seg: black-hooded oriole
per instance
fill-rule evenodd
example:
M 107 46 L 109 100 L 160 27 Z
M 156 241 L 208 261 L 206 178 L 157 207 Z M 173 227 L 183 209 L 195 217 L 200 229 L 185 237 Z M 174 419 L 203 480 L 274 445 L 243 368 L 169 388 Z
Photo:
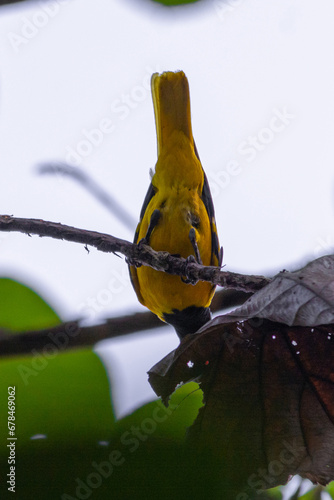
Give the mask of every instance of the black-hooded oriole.
M 212 199 L 207 179 L 199 159 L 192 133 L 190 107 L 189 84 L 183 71 L 152 74 L 151 85 L 154 107 L 157 137 L 158 157 L 153 177 L 144 201 L 134 239 L 135 244 L 143 240 L 157 251 L 166 251 L 186 258 L 192 255 L 200 264 L 217 266 L 221 265 L 221 253 L 218 240 Z M 130 277 L 139 301 L 164 321 L 173 325 L 180 338 L 189 333 L 194 333 L 210 319 L 210 304 L 216 287 L 208 282 L 199 282 L 195 285 L 189 284 L 179 277 L 154 270 L 147 266 L 136 267 L 130 264 Z

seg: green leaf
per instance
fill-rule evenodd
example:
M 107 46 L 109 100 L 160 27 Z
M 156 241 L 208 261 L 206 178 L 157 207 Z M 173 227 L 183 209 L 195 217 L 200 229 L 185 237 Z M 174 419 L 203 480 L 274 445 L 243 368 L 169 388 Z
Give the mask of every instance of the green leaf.
M 150 432 L 150 425 L 156 437 L 157 435 L 171 438 L 175 441 L 183 441 L 186 434 L 187 428 L 191 426 L 197 415 L 199 409 L 203 404 L 203 394 L 197 383 L 192 382 L 182 386 L 172 395 L 168 408 L 165 407 L 160 400 L 149 403 L 136 410 L 135 412 L 119 421 L 116 428 L 118 433 L 129 428 L 133 425 L 137 426 L 142 422 L 146 422 L 148 433 Z M 145 429 L 141 429 L 145 433 Z
M 18 431 L 21 443 L 28 443 L 31 437 L 38 434 L 46 435 L 49 443 L 58 443 L 60 438 L 69 443 L 87 435 L 94 436 L 98 439 L 103 439 L 104 434 L 110 429 L 110 424 L 113 420 L 110 399 L 109 383 L 103 366 L 96 354 L 89 350 L 84 350 L 62 353 L 56 350 L 49 359 L 36 351 L 36 355 L 8 360 L 0 362 L 0 377 L 3 390 L 2 402 L 7 398 L 6 394 L 8 386 L 15 386 L 16 392 L 17 413 L 16 414 Z M 0 404 L 0 425 L 6 424 L 6 405 Z M 71 424 L 74 418 L 75 425 Z
M 198 472 L 194 467 L 187 468 L 191 458 L 187 459 L 182 447 L 185 428 L 190 424 L 202 402 L 201 393 L 195 384 L 189 384 L 177 391 L 168 410 L 156 401 L 143 406 L 131 415 L 114 424 L 109 397 L 109 388 L 104 371 L 97 357 L 92 352 L 83 351 L 72 354 L 68 353 L 57 356 L 35 376 L 30 378 L 26 387 L 9 362 L 0 363 L 0 376 L 3 381 L 2 387 L 6 387 L 9 383 L 16 386 L 17 438 L 16 446 L 17 464 L 16 474 L 18 498 L 30 499 L 41 498 L 71 500 L 81 498 L 116 499 L 140 498 L 185 498 L 192 492 L 191 498 L 202 498 L 203 491 L 198 483 Z M 33 363 L 31 358 L 16 359 L 16 368 L 21 363 Z M 30 440 L 31 436 L 38 434 L 46 435 L 45 439 Z M 7 431 L 5 427 L 1 432 L 0 441 L 4 443 Z M 6 401 L 7 395 L 6 390 L 2 390 L 1 399 Z M 7 450 L 1 447 L 2 458 L 6 458 Z M 0 414 L 0 423 L 6 422 L 5 414 Z M 197 491 L 201 491 L 201 495 L 197 496 Z M 210 493 L 213 486 L 210 482 Z
M 24 331 L 36 329 L 41 329 L 54 326 L 60 323 L 60 319 L 51 307 L 36 293 L 31 289 L 24 285 L 8 278 L 0 278 L 0 328 L 11 329 L 14 331 Z
M 326 491 L 330 494 L 333 499 L 334 497 L 334 481 L 333 481 L 327 486 L 325 491 Z
M 76 477 L 92 471 L 92 464 L 89 458 L 98 456 L 110 440 L 115 419 L 112 411 L 109 382 L 103 365 L 97 355 L 90 350 L 62 351 L 62 342 L 53 342 L 52 337 L 41 353 L 32 347 L 30 356 L 1 359 L 0 365 L 0 442 L 15 445 L 15 464 L 9 463 L 11 449 L 6 444 L 0 447 L 1 477 L 8 478 L 10 466 L 15 467 L 17 497 L 26 499 L 45 498 L 59 498 L 66 488 L 71 488 Z M 0 279 L 0 326 L 17 331 L 44 328 L 58 324 L 61 320 L 47 303 L 28 287 L 9 279 Z M 13 422 L 13 413 L 7 404 L 9 393 L 15 391 L 15 434 L 11 436 L 8 424 Z
M 273 499 L 274 500 L 281 500 L 283 496 L 281 491 L 281 487 L 277 487 L 267 490 L 268 497 Z
M 7 409 L 8 387 L 15 387 L 16 418 L 15 422 L 16 466 L 18 498 L 60 498 L 54 495 L 57 490 L 57 495 L 74 482 L 75 477 L 92 468 L 89 458 L 93 453 L 101 451 L 110 440 L 114 423 L 114 418 L 111 405 L 109 384 L 105 370 L 98 356 L 89 349 L 65 353 L 55 352 L 51 359 L 37 353 L 33 356 L 5 360 L 0 363 L 1 388 L 0 393 L 0 443 L 11 442 L 7 425 Z M 0 449 L 0 462 L 7 465 L 2 473 L 4 478 L 10 469 L 7 460 L 9 449 L 3 445 Z
M 193 3 L 200 1 L 198 0 L 153 0 L 154 2 L 162 4 L 166 6 L 174 6 Z
M 319 500 L 321 497 L 322 486 L 316 486 L 314 487 L 310 487 L 312 488 L 305 493 L 305 494 L 299 497 L 299 500 Z

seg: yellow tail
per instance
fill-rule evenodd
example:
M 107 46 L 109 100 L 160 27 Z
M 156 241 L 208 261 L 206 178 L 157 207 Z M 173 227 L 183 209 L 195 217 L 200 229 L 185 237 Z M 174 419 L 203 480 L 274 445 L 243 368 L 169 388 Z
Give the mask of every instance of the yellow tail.
M 165 72 L 161 74 L 156 73 L 152 75 L 151 84 L 152 94 L 154 106 L 155 118 L 157 136 L 158 156 L 171 135 L 175 130 L 182 131 L 189 139 L 193 144 L 190 109 L 190 101 L 188 81 L 183 71 L 178 72 Z

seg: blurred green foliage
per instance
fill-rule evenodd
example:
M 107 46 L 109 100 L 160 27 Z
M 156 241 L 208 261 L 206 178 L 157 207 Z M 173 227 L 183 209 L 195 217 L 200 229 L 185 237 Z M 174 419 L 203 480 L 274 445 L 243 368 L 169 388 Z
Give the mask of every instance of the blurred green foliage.
M 183 445 L 187 432 L 203 403 L 201 390 L 197 384 L 191 383 L 181 387 L 172 395 L 168 409 L 158 400 L 146 404 L 117 422 L 113 414 L 110 384 L 100 359 L 89 349 L 63 352 L 61 348 L 50 341 L 49 348 L 39 352 L 32 348 L 31 355 L 1 359 L 0 365 L 0 475 L 5 478 L 9 471 L 8 457 L 10 452 L 5 443 L 10 442 L 7 423 L 7 411 L 8 387 L 15 387 L 15 436 L 16 498 L 20 500 L 45 499 L 51 500 L 96 499 L 139 500 L 148 498 L 193 500 L 230 498 L 230 485 L 221 479 L 220 466 L 212 461 L 203 462 L 193 449 L 186 450 Z M 3 299 L 0 308 L 0 326 L 21 330 L 43 328 L 59 323 L 60 319 L 49 305 L 32 290 L 12 280 L 0 279 L 0 295 Z M 253 497 L 258 500 L 283 498 L 279 487 Z M 314 500 L 318 498 L 316 488 L 302 499 Z M 0 486 L 1 498 L 5 497 L 6 480 Z M 333 485 L 328 490 L 333 495 Z
M 11 329 L 17 332 L 26 330 L 39 329 L 55 326 L 60 323 L 60 319 L 51 307 L 36 293 L 28 287 L 9 278 L 0 278 L 0 328 L 7 329 Z

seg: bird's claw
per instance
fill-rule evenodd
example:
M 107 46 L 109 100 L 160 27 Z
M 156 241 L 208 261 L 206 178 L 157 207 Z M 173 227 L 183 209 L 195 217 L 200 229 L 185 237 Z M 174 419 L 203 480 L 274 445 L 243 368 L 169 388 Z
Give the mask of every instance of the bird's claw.
M 192 255 L 191 255 L 186 258 L 185 266 L 184 266 L 186 271 L 187 269 L 188 264 L 193 263 L 197 263 L 196 258 Z M 185 278 L 181 277 L 181 281 L 186 284 L 188 284 L 195 285 L 198 281 L 197 279 L 193 279 Z

